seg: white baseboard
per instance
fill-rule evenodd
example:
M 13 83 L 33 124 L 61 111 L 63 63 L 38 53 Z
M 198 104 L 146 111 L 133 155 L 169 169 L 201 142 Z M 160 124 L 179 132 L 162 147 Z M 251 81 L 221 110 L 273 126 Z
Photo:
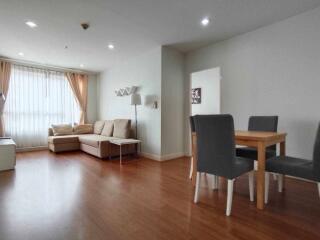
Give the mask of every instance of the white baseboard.
M 144 152 L 141 152 L 138 154 L 149 159 L 157 161 L 161 161 L 161 156 L 159 155 L 152 154 Z
M 163 156 L 159 155 L 152 154 L 144 152 L 141 152 L 140 155 L 144 157 L 148 158 L 152 160 L 159 161 L 166 161 L 176 159 L 182 157 L 186 156 L 185 155 L 185 153 L 176 153 L 164 155 Z
M 161 161 L 173 160 L 174 159 L 180 158 L 185 156 L 185 153 L 181 153 L 183 152 L 179 153 L 174 153 L 161 156 Z
M 47 146 L 43 146 L 41 147 L 34 147 L 22 148 L 18 148 L 17 147 L 16 152 L 28 152 L 35 151 L 48 150 L 48 147 Z

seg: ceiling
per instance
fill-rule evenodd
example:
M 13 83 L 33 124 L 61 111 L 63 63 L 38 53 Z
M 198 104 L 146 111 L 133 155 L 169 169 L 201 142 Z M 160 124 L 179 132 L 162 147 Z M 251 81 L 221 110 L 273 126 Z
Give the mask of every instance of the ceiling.
M 223 40 L 287 18 L 316 7 L 320 5 L 320 0 L 26 0 L 0 0 L 0 27 L 1 31 L 0 56 L 51 65 L 70 68 L 79 68 L 80 64 L 84 64 L 84 69 L 92 71 L 101 71 L 110 67 L 120 61 L 132 58 L 160 45 L 169 45 L 183 52 L 189 51 L 214 42 Z M 200 26 L 200 19 L 205 16 L 211 17 L 211 24 L 205 28 Z M 32 29 L 24 24 L 30 19 L 38 24 L 38 28 Z M 83 22 L 89 22 L 91 27 L 85 31 L 79 25 Z M 107 46 L 111 43 L 115 44 L 115 50 L 109 50 Z M 22 57 L 18 56 L 18 52 L 22 52 L 26 55 Z

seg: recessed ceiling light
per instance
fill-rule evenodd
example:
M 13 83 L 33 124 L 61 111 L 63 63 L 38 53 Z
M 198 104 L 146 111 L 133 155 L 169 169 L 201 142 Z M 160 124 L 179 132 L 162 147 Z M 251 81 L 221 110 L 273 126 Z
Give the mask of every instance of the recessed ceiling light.
M 211 20 L 207 17 L 206 17 L 202 19 L 201 22 L 202 25 L 205 26 L 209 25 L 210 21 Z
M 37 24 L 31 21 L 28 21 L 24 23 L 30 27 L 30 28 L 34 28 L 37 27 Z
M 108 47 L 109 49 L 113 50 L 115 48 L 113 44 L 109 44 Z
M 18 55 L 20 56 L 24 56 L 24 53 L 23 52 L 19 52 Z
M 80 64 L 80 67 L 83 68 L 84 66 L 84 64 Z

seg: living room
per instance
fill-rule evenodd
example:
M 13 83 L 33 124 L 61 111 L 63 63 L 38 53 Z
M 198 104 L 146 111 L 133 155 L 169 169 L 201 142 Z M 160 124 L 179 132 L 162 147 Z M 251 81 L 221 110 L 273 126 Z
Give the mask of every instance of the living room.
M 0 239 L 248 239 L 319 239 L 318 224 L 320 217 L 320 134 L 319 128 L 320 114 L 315 105 L 319 102 L 320 24 L 320 0 L 236 1 L 184 1 L 108 0 L 80 1 L 0 0 L 0 24 L 2 31 L 0 50 Z

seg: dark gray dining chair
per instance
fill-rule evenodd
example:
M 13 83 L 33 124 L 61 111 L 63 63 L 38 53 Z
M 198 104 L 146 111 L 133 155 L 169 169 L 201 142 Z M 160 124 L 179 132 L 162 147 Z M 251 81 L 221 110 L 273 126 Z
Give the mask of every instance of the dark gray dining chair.
M 253 162 L 252 160 L 240 157 L 236 157 L 235 146 L 235 134 L 233 117 L 230 115 L 196 115 L 194 118 L 195 128 L 197 136 L 197 168 L 196 187 L 195 191 L 194 202 L 197 203 L 198 201 L 200 182 L 200 173 L 208 173 L 217 176 L 227 178 L 228 182 L 226 215 L 230 216 L 231 212 L 233 191 L 233 184 L 235 179 L 245 173 L 249 172 L 249 180 L 250 200 L 254 201 L 254 187 Z
M 305 179 L 310 180 L 317 182 L 318 189 L 320 198 L 320 125 L 319 123 L 316 136 L 313 153 L 313 159 L 309 160 L 287 156 L 280 156 L 274 157 L 270 159 L 266 162 L 266 175 L 265 173 L 266 178 L 265 185 L 266 183 L 265 190 L 266 188 L 265 197 L 265 203 L 269 202 L 268 201 L 269 179 L 269 172 L 281 174 L 279 176 L 287 175 Z M 283 176 L 277 180 L 280 182 L 278 191 L 282 193 L 283 183 Z
M 194 171 L 193 166 L 194 158 L 193 154 L 197 154 L 193 152 L 195 151 L 194 150 L 192 144 L 193 144 L 192 142 L 193 140 L 192 135 L 191 136 L 191 145 L 192 151 L 191 162 L 190 169 L 189 178 L 192 179 L 193 169 Z M 218 189 L 219 181 L 219 180 L 218 176 L 212 175 L 212 189 Z M 189 119 L 191 133 L 191 135 L 193 132 L 194 134 L 195 130 L 194 116 L 190 116 Z
M 278 116 L 251 116 L 249 119 L 248 130 L 251 131 L 260 131 L 273 132 L 277 132 L 278 122 Z M 257 160 L 257 149 L 252 147 L 240 147 L 236 149 L 236 155 L 240 157 L 244 157 L 249 158 L 255 160 Z M 266 148 L 266 159 L 276 156 L 276 145 L 274 145 Z

